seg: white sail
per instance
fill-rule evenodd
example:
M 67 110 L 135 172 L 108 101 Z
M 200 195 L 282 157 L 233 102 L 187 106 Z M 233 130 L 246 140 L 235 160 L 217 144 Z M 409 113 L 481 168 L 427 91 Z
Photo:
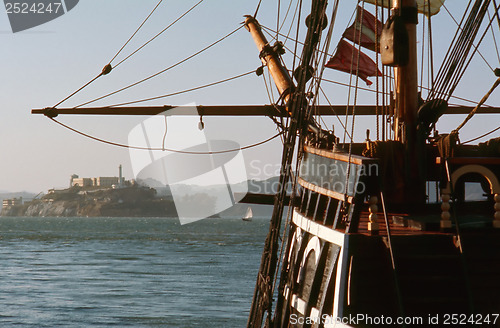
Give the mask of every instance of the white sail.
M 416 0 L 419 13 L 423 13 L 427 15 L 428 16 L 430 10 L 430 15 L 432 16 L 438 13 L 439 13 L 441 6 L 444 4 L 445 0 Z M 383 6 L 387 8 L 393 7 L 392 6 L 393 0 L 365 0 L 365 2 L 373 4 L 378 4 L 379 6 Z
M 251 221 L 253 216 L 253 212 L 251 208 L 252 207 L 248 207 L 245 215 L 242 219 L 245 221 Z

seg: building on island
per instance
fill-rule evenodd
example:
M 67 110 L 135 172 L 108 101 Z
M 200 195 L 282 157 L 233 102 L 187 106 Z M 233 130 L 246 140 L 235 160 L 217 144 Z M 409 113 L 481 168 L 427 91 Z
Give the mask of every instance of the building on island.
M 98 178 L 93 178 L 94 184 L 94 186 L 108 187 L 112 187 L 114 185 L 118 185 L 119 181 L 118 182 L 119 178 L 117 177 L 96 177 Z
M 6 199 L 3 200 L 3 208 L 7 208 L 12 206 L 21 205 L 23 204 L 23 198 L 21 197 L 18 198 Z
M 81 187 L 94 186 L 94 179 L 96 178 L 79 178 L 77 175 L 77 178 L 73 178 L 71 181 L 71 186 L 77 186 Z
M 81 187 L 123 187 L 125 184 L 125 180 L 122 175 L 122 164 L 119 167 L 119 177 L 101 177 L 85 178 L 81 178 L 75 174 L 72 175 L 70 181 L 70 187 L 78 186 Z

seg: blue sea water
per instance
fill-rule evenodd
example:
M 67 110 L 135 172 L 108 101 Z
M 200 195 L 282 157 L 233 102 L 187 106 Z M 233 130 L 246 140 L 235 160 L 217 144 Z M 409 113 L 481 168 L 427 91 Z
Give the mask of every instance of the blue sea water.
M 268 220 L 262 218 L 247 222 L 237 219 L 208 219 L 182 226 L 174 218 L 0 218 L 0 327 L 239 327 L 245 327 L 263 246 L 268 229 Z

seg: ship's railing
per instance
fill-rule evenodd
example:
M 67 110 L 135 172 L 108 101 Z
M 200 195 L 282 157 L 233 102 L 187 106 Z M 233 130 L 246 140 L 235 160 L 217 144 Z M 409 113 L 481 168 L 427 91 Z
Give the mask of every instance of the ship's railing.
M 301 187 L 301 198 L 299 209 L 305 216 L 334 229 L 345 227 L 346 232 L 357 233 L 361 207 L 367 196 L 378 194 L 378 179 L 379 169 L 377 160 L 361 156 L 342 153 L 306 146 L 300 168 L 298 182 Z
M 486 181 L 491 193 L 494 204 L 494 216 L 492 224 L 494 228 L 500 229 L 500 169 L 500 158 L 492 157 L 456 157 L 445 160 L 437 157 L 436 164 L 445 164 L 448 180 L 441 191 L 442 209 L 440 226 L 444 229 L 449 229 L 452 225 L 450 210 L 451 206 L 450 204 L 451 196 L 456 189 L 458 181 L 463 177 L 474 175 L 479 176 Z

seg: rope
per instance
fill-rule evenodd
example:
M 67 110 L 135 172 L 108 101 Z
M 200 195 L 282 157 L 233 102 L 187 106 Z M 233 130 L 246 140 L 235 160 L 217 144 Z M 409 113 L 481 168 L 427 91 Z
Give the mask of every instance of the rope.
M 349 146 L 349 154 L 348 163 L 351 163 L 353 143 L 354 143 L 355 121 L 356 116 L 357 100 L 358 96 L 359 72 L 359 66 L 361 51 L 361 45 L 359 45 L 357 50 L 358 50 L 357 56 L 356 67 L 356 77 L 354 89 L 355 90 L 354 95 L 353 108 L 352 113 L 352 117 L 351 134 Z M 348 165 L 348 168 L 346 176 L 344 198 L 347 199 L 349 182 L 351 171 L 351 165 Z M 364 2 L 362 8 L 363 10 L 360 19 L 361 22 L 363 22 Z M 359 32 L 358 40 L 361 40 L 362 28 Z M 355 62 L 354 61 L 354 51 L 353 51 L 351 63 Z M 346 107 L 346 124 L 347 122 L 348 111 Z M 351 80 L 352 78 L 352 66 L 351 64 Z
M 276 30 L 278 34 L 280 23 L 280 18 L 281 4 L 281 0 L 278 0 L 277 17 L 276 26 Z M 278 39 L 278 35 L 276 35 L 276 39 Z
M 291 21 L 290 26 L 287 33 L 286 38 L 283 43 L 285 45 L 288 40 L 291 33 L 292 29 L 294 25 L 295 20 L 297 16 L 297 14 L 299 7 L 301 4 L 301 2 L 297 1 L 297 5 L 295 7 L 294 13 Z M 279 35 L 279 33 L 283 27 L 285 23 L 285 21 L 284 19 L 282 26 L 281 26 L 279 31 L 277 31 Z
M 278 33 L 272 28 L 268 27 L 264 25 L 261 25 L 261 27 L 273 40 L 277 40 L 275 36 L 277 35 L 284 38 L 291 41 L 295 42 L 305 47 L 305 43 L 293 38 L 292 38 L 288 35 L 283 34 L 278 32 Z M 316 51 L 320 54 L 325 54 L 329 56 L 331 56 L 334 54 L 326 53 L 322 50 L 318 50 Z M 292 51 L 288 48 L 285 48 L 289 51 L 296 56 L 300 58 L 300 56 L 296 55 L 296 53 Z M 277 34 L 276 35 L 272 35 L 275 34 Z
M 467 140 L 469 141 L 462 142 L 462 144 L 467 144 L 474 141 L 478 140 L 491 134 L 499 130 L 500 130 L 500 127 L 498 127 L 494 129 L 493 130 L 482 135 L 473 139 Z
M 268 80 L 268 84 L 271 97 L 270 102 L 271 100 L 271 103 L 275 104 L 275 99 L 273 90 L 272 85 L 273 78 L 272 77 L 269 69 L 267 69 Z M 282 99 L 281 98 L 281 94 L 280 96 L 278 92 L 278 100 Z M 263 76 L 265 80 L 265 72 L 263 75 Z
M 500 62 L 500 54 L 497 42 L 496 41 L 495 33 L 493 27 L 491 30 L 492 37 L 496 52 L 498 61 Z M 488 10 L 488 17 L 490 20 L 492 19 L 490 14 Z M 497 21 L 498 24 L 499 22 L 499 28 L 500 26 L 500 21 Z M 494 1 L 494 3 L 496 7 L 496 3 Z M 498 11 L 496 14 L 498 15 Z
M 286 132 L 286 145 L 283 149 L 281 169 L 278 191 L 275 198 L 275 204 L 271 220 L 269 231 L 264 248 L 258 275 L 258 281 L 255 288 L 250 312 L 247 327 L 260 327 L 263 323 L 264 316 L 266 316 L 265 326 L 273 326 L 272 320 L 273 292 L 275 286 L 270 286 L 273 282 L 275 273 L 279 268 L 278 259 L 279 241 L 284 208 L 287 184 L 291 174 L 291 165 L 293 161 L 297 133 L 303 126 L 306 113 L 301 110 L 302 105 L 302 101 L 292 101 L 291 112 L 291 120 Z M 320 38 L 314 38 L 310 30 L 318 28 L 312 24 L 307 34 L 307 42 L 309 46 L 303 49 L 302 60 L 301 64 L 305 67 L 311 63 L 313 58 L 313 52 Z M 306 83 L 306 70 L 303 70 L 298 78 L 297 88 L 292 99 L 305 93 Z M 317 1 L 312 3 L 311 16 L 311 22 L 316 23 L 315 14 L 318 18 L 324 12 L 324 8 L 319 8 L 320 4 L 326 4 L 326 1 Z M 279 318 L 282 310 L 278 307 L 274 315 Z M 303 143 L 305 135 L 301 134 L 299 140 L 299 144 Z M 265 281 L 265 287 L 261 287 L 261 281 Z
M 382 141 L 385 141 L 387 137 L 387 133 L 386 131 L 388 130 L 387 126 L 388 112 L 386 104 L 387 102 L 387 98 L 388 96 L 386 92 L 386 85 L 389 78 L 386 73 L 387 69 L 383 65 L 382 68 Z M 384 8 L 382 7 L 380 11 L 381 11 L 381 22 L 385 22 Z M 378 3 L 377 6 L 378 8 Z
M 154 8 L 146 18 L 140 25 L 132 35 L 118 51 L 115 55 L 109 62 L 102 70 L 100 74 L 99 74 L 91 80 L 71 94 L 53 106 L 54 108 L 60 105 L 81 91 L 92 83 L 100 77 L 106 75 L 111 72 L 112 68 L 111 63 L 122 51 L 139 31 L 143 26 L 149 19 L 163 1 L 164 0 L 160 0 Z M 114 68 L 118 67 L 118 66 L 131 57 L 144 47 L 155 39 L 164 32 L 181 19 L 196 7 L 205 0 L 200 0 L 200 1 L 163 30 L 124 59 L 115 65 Z
M 274 96 L 272 94 L 272 88 L 271 91 L 267 83 L 267 81 L 265 75 L 265 73 L 262 74 L 264 84 L 265 86 L 266 92 L 268 96 L 270 103 L 274 105 Z
M 185 16 L 193 10 L 200 4 L 205 0 L 201 0 L 193 6 L 183 14 L 175 20 L 165 28 L 148 41 L 133 52 L 128 56 L 119 62 L 115 65 L 115 69 L 117 67 L 124 62 L 134 55 L 159 36 L 179 21 Z
M 328 103 L 330 108 L 335 115 L 342 127 L 345 132 L 347 129 L 345 125 L 343 123 L 340 117 L 335 111 L 334 107 L 333 106 L 323 89 L 323 88 L 320 87 L 320 90 L 323 95 Z M 349 137 L 351 137 L 348 132 L 347 132 Z
M 227 153 L 253 148 L 262 145 L 275 139 L 281 135 L 281 132 L 275 135 L 260 142 L 242 147 L 233 149 L 219 151 L 201 152 L 195 152 L 178 150 L 161 147 L 161 148 L 133 146 L 114 142 L 102 139 L 88 134 L 71 127 L 53 118 L 49 118 L 54 122 L 71 131 L 90 139 L 106 144 L 118 147 L 138 150 L 159 151 L 167 151 L 175 153 L 187 154 L 194 155 L 207 155 Z
M 122 103 L 114 104 L 107 107 L 114 107 L 127 105 L 159 99 L 186 93 L 194 91 L 213 86 L 220 84 L 240 78 L 251 74 L 255 72 L 254 70 L 244 73 L 228 78 L 207 84 L 175 92 L 167 94 L 154 97 L 146 98 Z
M 376 139 L 380 141 L 380 111 L 379 107 L 380 99 L 379 100 L 380 95 L 379 90 L 380 92 L 380 85 L 379 87 L 380 81 L 377 75 L 376 82 Z M 375 30 L 375 34 L 376 62 L 376 66 L 378 70 L 379 64 L 379 57 L 378 53 L 380 52 L 379 45 L 380 44 L 379 37 L 379 30 L 378 32 L 379 25 L 378 23 L 379 19 L 379 5 L 377 1 L 375 11 L 376 15 Z
M 350 105 L 352 86 L 353 75 L 354 57 L 355 52 L 353 51 L 351 55 L 351 63 L 349 75 L 349 80 L 347 98 L 347 102 L 345 114 L 345 124 L 344 126 L 348 127 L 348 120 L 349 116 L 348 113 Z M 356 59 L 356 78 L 355 89 L 357 94 L 358 90 L 357 89 L 358 85 L 359 67 L 360 47 L 358 47 L 358 55 Z M 349 24 L 350 24 L 358 19 L 357 14 L 357 7 L 352 14 Z M 344 131 L 343 139 L 342 143 L 345 144 L 346 142 L 347 128 Z M 360 29 L 358 39 L 361 40 L 362 29 Z M 351 132 L 351 144 L 353 141 L 353 135 Z M 363 20 L 363 16 L 359 17 L 361 23 Z M 353 108 L 353 120 L 354 116 L 355 108 Z M 351 129 L 354 130 L 354 125 Z M 363 10 L 364 8 L 364 1 L 363 3 Z M 350 153 L 349 158 L 350 162 L 350 160 Z M 348 178 L 348 176 L 345 177 Z
M 78 93 L 96 80 L 104 74 L 102 72 L 99 74 L 91 80 L 81 87 L 75 91 L 65 98 L 63 99 L 53 106 L 53 108 L 55 108 L 63 103 Z
M 434 54 L 433 50 L 432 29 L 432 19 L 430 13 L 430 4 L 429 7 L 429 15 L 427 19 L 428 19 L 428 41 L 429 45 L 428 54 L 428 64 L 429 62 L 428 69 L 428 83 L 431 89 L 434 88 Z
M 331 80 L 323 78 L 323 80 L 322 81 L 342 86 L 349 87 L 349 84 L 341 82 Z M 472 100 L 457 96 L 453 96 L 449 97 L 451 98 L 464 101 L 473 104 L 477 104 L 477 101 Z M 371 89 L 360 87 L 358 87 L 358 91 L 359 90 L 370 92 L 375 92 L 377 91 Z M 391 93 L 382 91 L 381 93 L 386 96 L 390 96 L 390 94 Z M 424 90 L 429 91 L 432 89 L 422 86 L 420 87 Z M 384 73 L 384 77 L 386 77 L 389 79 L 393 79 L 393 77 L 391 77 Z
M 336 15 L 338 11 L 338 6 L 339 0 L 335 0 L 333 4 L 333 8 L 332 13 L 330 20 L 330 24 L 328 32 L 326 36 L 326 41 L 321 51 L 318 44 L 318 49 L 316 49 L 316 53 L 318 54 L 316 62 L 316 67 L 319 67 L 319 72 L 318 76 L 314 79 L 314 83 L 310 84 L 310 91 L 312 91 L 314 87 L 315 89 L 313 93 L 314 95 L 312 102 L 313 105 L 320 101 L 318 100 L 321 84 L 322 78 L 325 70 L 328 53 L 329 48 L 330 48 L 334 24 L 335 26 Z M 307 120 L 311 118 L 311 114 L 308 112 Z
M 291 53 L 295 55 L 297 52 L 298 46 L 299 40 L 298 42 L 299 37 L 300 27 L 301 26 L 300 21 L 301 23 L 302 9 L 303 2 L 304 1 L 300 0 L 299 11 L 298 17 L 298 21 L 299 23 L 297 24 L 295 40 L 294 51 Z M 297 67 L 296 66 L 296 62 L 297 56 L 294 56 L 293 59 L 292 69 L 294 72 Z
M 498 9 L 495 13 L 495 15 L 497 19 L 497 23 L 499 27 L 500 30 L 500 15 L 498 11 Z M 497 8 L 497 5 L 496 0 L 493 0 L 494 7 Z
M 470 64 L 476 52 L 479 53 L 478 48 L 478 47 L 482 42 L 487 34 L 487 33 L 491 26 L 493 20 L 491 19 L 488 24 L 479 41 L 477 48 L 471 41 L 471 45 L 473 45 L 474 46 L 474 50 L 472 54 L 467 62 L 465 66 L 463 66 L 462 71 L 461 71 L 452 87 L 448 93 L 448 94 L 452 94 L 459 82 L 462 78 Z M 484 18 L 486 11 L 487 13 L 487 6 L 485 5 L 483 16 Z M 494 69 L 487 63 L 488 66 L 493 73 Z M 477 27 L 477 29 L 479 29 L 480 23 L 479 23 Z M 498 11 L 499 7 L 495 9 Z
M 265 86 L 269 101 L 278 112 L 280 111 L 278 107 L 277 107 L 274 99 L 274 95 L 272 92 L 272 88 L 269 87 L 266 79 L 264 71 L 262 74 L 263 81 Z M 271 116 L 268 117 L 275 123 L 275 124 L 278 131 L 283 131 L 284 129 L 282 122 L 279 122 L 275 117 Z M 280 138 L 282 143 L 283 144 L 284 144 L 284 140 L 282 135 Z
M 354 129 L 355 113 L 357 97 L 358 93 L 359 75 L 359 63 L 361 51 L 361 46 L 359 45 L 357 49 L 356 63 L 355 78 L 356 76 L 354 90 L 355 88 L 355 96 L 352 113 L 352 122 L 350 143 L 349 150 L 349 161 L 350 161 L 352 153 L 351 154 L 353 141 Z M 355 53 L 353 50 L 351 57 L 351 63 L 349 77 L 349 88 L 347 96 L 347 103 L 345 115 L 345 126 L 347 126 L 349 117 L 348 113 L 351 96 L 353 74 L 354 72 L 354 57 Z M 354 19 L 354 23 L 358 19 L 357 14 L 357 10 L 356 8 L 350 20 Z M 347 131 L 347 128 L 344 132 L 343 143 L 345 143 Z M 359 31 L 358 39 L 361 40 L 362 30 L 361 28 Z M 360 22 L 363 22 L 363 10 L 359 19 Z M 348 180 L 350 171 L 348 170 L 346 177 Z M 364 9 L 364 1 L 363 3 L 362 9 Z M 347 182 L 346 184 L 346 191 L 347 189 Z
M 221 42 L 241 29 L 245 25 L 241 25 L 241 26 L 237 28 L 228 34 L 202 49 L 188 57 L 170 66 L 165 69 L 158 72 L 143 79 L 120 89 L 89 101 L 81 104 L 74 108 L 78 108 L 108 97 L 112 95 L 116 94 L 133 87 L 137 85 L 147 81 L 168 71 L 169 70 L 174 68 L 200 54 Z
M 421 64 L 420 75 L 420 88 L 419 92 L 422 93 L 422 87 L 424 83 L 424 73 L 425 49 L 425 41 L 424 43 L 426 28 L 426 24 L 422 23 L 422 34 L 421 53 L 421 61 L 420 66 Z M 424 4 L 424 13 L 426 8 L 427 7 L 425 3 Z M 428 3 L 430 9 L 430 2 L 429 4 Z
M 459 30 L 463 30 L 460 24 L 462 23 L 462 22 L 459 24 L 451 13 L 446 6 L 446 5 L 443 4 L 443 6 L 448 14 L 452 19 L 454 23 L 458 26 Z M 477 46 L 473 43 L 472 42 L 472 46 L 476 49 L 478 53 L 485 63 L 491 69 L 493 69 L 489 64 L 486 59 L 483 55 L 478 49 L 479 44 Z M 467 12 L 467 11 L 468 10 L 464 11 Z M 496 5 L 495 6 L 496 8 Z
M 255 19 L 257 16 L 258 12 L 260 8 L 260 6 L 262 2 L 262 0 L 260 0 L 258 4 L 255 12 L 253 16 Z
M 293 0 L 290 0 L 287 10 L 285 14 L 285 18 L 284 16 L 282 24 L 279 27 L 277 31 L 280 32 L 283 27 L 289 14 Z M 291 26 L 293 23 L 294 19 L 292 19 L 292 21 Z
M 160 0 L 154 8 L 146 18 L 140 25 L 132 35 L 126 42 L 119 50 L 109 62 L 110 65 L 112 61 L 116 59 L 116 58 L 121 52 L 128 44 L 139 31 L 156 10 L 163 1 L 164 0 Z
M 478 52 L 478 48 L 485 36 L 487 31 L 491 25 L 491 21 L 480 40 L 477 47 L 473 42 L 477 35 L 481 24 L 487 11 L 488 6 L 492 0 L 486 0 L 481 6 L 482 0 L 477 0 L 469 13 L 468 10 L 470 4 L 465 12 L 456 34 L 445 58 L 447 58 L 440 69 L 436 83 L 436 86 L 428 96 L 428 100 L 434 99 L 440 95 L 446 95 L 447 100 L 454 91 L 470 63 L 475 53 Z M 469 52 L 474 45 L 474 51 L 469 58 Z M 461 27 L 463 22 L 468 15 L 468 17 L 463 28 Z
M 457 23 L 455 19 L 448 10 L 446 6 L 443 6 L 448 13 L 454 22 L 457 24 L 458 28 L 450 45 L 445 56 L 445 60 L 443 64 L 438 72 L 435 83 L 439 86 L 443 83 L 448 83 L 445 79 L 451 79 L 452 72 L 445 73 L 445 71 L 450 69 L 452 61 L 450 57 L 453 55 L 453 44 L 457 45 L 456 41 L 459 36 L 459 32 L 461 31 L 465 33 L 461 26 L 465 19 L 471 5 L 472 1 L 470 1 L 463 15 L 460 23 Z M 428 96 L 428 100 L 433 99 L 433 91 Z M 446 62 L 446 58 L 449 58 L 448 62 Z M 472 17 L 472 12 L 469 16 Z M 440 88 L 435 88 L 438 89 Z
M 167 117 L 165 114 L 164 117 L 165 129 L 162 141 L 162 151 L 165 151 L 165 143 L 167 135 L 168 130 L 168 126 Z
M 395 289 L 398 302 L 398 309 L 401 317 L 405 317 L 405 313 L 404 309 L 403 300 L 401 292 L 400 283 L 399 277 L 396 264 L 394 252 L 392 240 L 391 236 L 392 236 L 391 232 L 390 223 L 388 218 L 386 206 L 383 192 L 381 189 L 380 194 L 381 203 L 384 215 L 384 219 L 386 227 L 387 237 L 389 252 L 391 260 L 394 283 L 395 283 Z
M 466 118 L 453 132 L 459 133 L 458 132 L 462 127 L 466 125 L 466 124 L 474 115 L 481 106 L 485 102 L 500 83 L 500 76 L 495 82 L 488 92 L 485 94 L 481 100 L 476 106 L 469 114 Z
M 434 57 L 433 46 L 432 33 L 433 35 L 432 26 L 432 19 L 430 3 L 429 2 L 427 19 L 428 25 L 428 36 L 427 40 L 428 44 L 427 56 L 428 54 L 427 63 L 427 87 L 432 90 L 434 87 Z M 432 127 L 433 133 L 436 134 L 437 132 L 435 123 Z M 423 71 L 422 71 L 422 86 L 424 82 Z M 424 51 L 422 51 L 422 58 L 424 55 Z M 423 59 L 422 61 L 422 67 L 423 65 Z M 421 89 L 421 95 L 422 93 L 422 88 Z

